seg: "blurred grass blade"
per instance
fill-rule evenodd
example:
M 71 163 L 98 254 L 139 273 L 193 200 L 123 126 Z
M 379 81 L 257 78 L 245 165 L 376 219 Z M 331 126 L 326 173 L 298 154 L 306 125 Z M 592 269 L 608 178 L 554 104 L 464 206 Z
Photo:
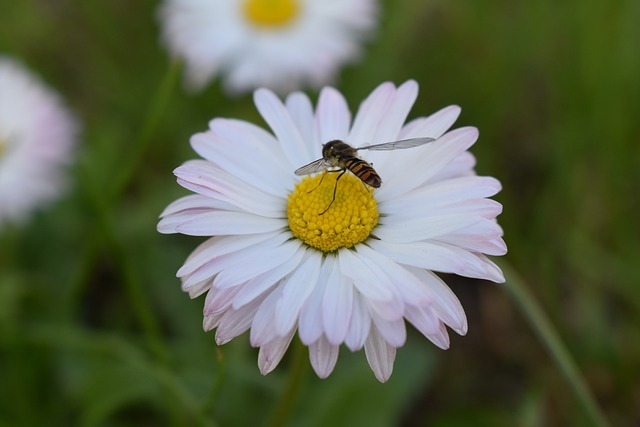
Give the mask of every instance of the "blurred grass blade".
M 548 351 L 558 368 L 569 384 L 575 397 L 594 427 L 609 427 L 608 422 L 601 411 L 571 355 L 548 318 L 526 286 L 523 280 L 515 270 L 507 263 L 502 260 L 499 264 L 505 274 L 507 292 L 520 308 L 523 315 Z

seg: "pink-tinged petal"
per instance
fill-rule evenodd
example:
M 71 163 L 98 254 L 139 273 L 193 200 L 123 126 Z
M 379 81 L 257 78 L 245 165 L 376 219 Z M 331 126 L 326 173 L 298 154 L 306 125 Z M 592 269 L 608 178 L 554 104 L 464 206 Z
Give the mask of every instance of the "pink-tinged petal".
M 246 212 L 268 217 L 285 217 L 285 207 L 284 198 L 275 196 L 265 193 L 254 186 L 240 180 L 217 167 L 210 162 L 202 160 L 192 160 L 185 163 L 174 171 L 178 183 L 185 188 L 202 195 L 228 203 Z
M 380 223 L 374 231 L 375 234 L 380 240 L 397 243 L 406 243 L 429 239 L 434 239 L 465 228 L 474 225 L 485 218 L 463 214 L 457 215 L 443 215 L 432 217 L 419 218 L 404 222 L 396 221 L 391 216 L 389 219 L 381 218 Z M 386 220 L 390 222 L 382 223 Z
M 406 340 L 406 331 L 404 319 L 402 317 L 397 320 L 387 320 L 377 316 L 372 316 L 375 328 L 389 345 L 396 348 L 403 346 Z
M 244 235 L 220 236 L 211 237 L 195 249 L 189 256 L 182 267 L 177 271 L 176 277 L 182 277 L 192 273 L 214 258 L 234 252 L 274 238 L 283 232 L 279 231 L 278 232 Z
M 304 254 L 304 250 L 297 250 L 293 256 L 286 260 L 281 264 L 270 270 L 251 279 L 241 286 L 240 291 L 233 302 L 233 308 L 237 309 L 252 301 L 278 284 L 278 282 L 291 272 L 298 266 L 302 259 Z
M 457 202 L 464 202 L 493 196 L 501 190 L 501 185 L 496 179 L 489 177 L 470 176 L 451 179 L 423 186 L 398 197 L 380 202 L 378 209 L 386 215 L 412 212 L 417 209 L 421 212 L 430 210 L 435 207 L 451 205 Z
M 367 360 L 378 381 L 384 383 L 389 379 L 392 373 L 396 354 L 396 348 L 388 344 L 377 330 L 373 328 L 370 333 L 368 338 L 364 346 Z
M 457 253 L 448 246 L 439 244 L 436 242 L 423 242 L 395 243 L 375 240 L 368 243 L 373 249 L 400 264 L 408 266 L 413 266 L 431 270 L 449 273 L 455 273 L 464 269 L 464 261 L 457 256 Z
M 325 261 L 331 263 L 331 271 L 322 300 L 322 322 L 327 340 L 333 345 L 338 345 L 342 343 L 346 337 L 351 318 L 353 307 L 353 287 L 351 282 L 345 277 L 340 274 L 339 268 L 333 257 L 327 257 Z
M 305 164 L 312 161 L 321 156 L 321 142 L 318 137 L 318 132 L 316 126 L 313 108 L 308 96 L 301 92 L 295 92 L 287 96 L 285 103 L 286 108 L 307 147 L 309 157 L 303 161 Z
M 254 316 L 251 327 L 250 334 L 250 342 L 253 347 L 260 347 L 279 337 L 278 336 L 275 331 L 275 313 L 276 305 L 282 291 L 282 286 L 280 283 L 260 304 L 258 309 Z
M 203 322 L 203 330 L 206 332 L 218 327 L 218 325 L 224 313 L 220 313 L 216 315 L 204 317 Z
M 322 300 L 332 270 L 337 269 L 336 265 L 335 256 L 328 255 L 322 264 L 317 283 L 313 291 L 300 311 L 299 320 L 298 331 L 301 341 L 306 345 L 310 345 L 318 340 L 323 335 Z
M 401 299 L 394 296 L 394 298 L 386 301 L 368 300 L 368 304 L 372 318 L 378 317 L 390 321 L 394 321 L 402 319 L 405 308 L 405 304 Z
M 229 260 L 223 263 L 223 268 L 216 276 L 213 282 L 213 286 L 223 288 L 236 286 L 273 269 L 283 264 L 300 250 L 301 242 L 297 240 L 291 240 L 275 247 L 264 245 L 261 249 L 257 248 L 260 244 L 239 253 L 239 252 L 229 255 Z
M 425 118 L 418 118 L 406 124 L 401 131 L 399 135 L 399 139 L 407 139 L 421 137 L 427 137 L 438 138 L 444 134 L 455 122 L 461 113 L 461 108 L 456 105 L 451 105 L 436 112 Z
M 160 216 L 161 217 L 165 217 L 184 212 L 193 212 L 200 213 L 217 209 L 225 209 L 230 205 L 208 197 L 197 194 L 182 197 L 173 202 L 164 209 Z
M 382 301 L 392 299 L 393 297 L 387 278 L 376 274 L 378 270 L 375 265 L 368 262 L 367 259 L 348 249 L 341 249 L 338 253 L 338 257 L 340 270 L 343 276 L 347 277 L 362 294 L 368 298 Z
M 183 282 L 181 287 L 183 291 L 187 292 L 190 298 L 194 299 L 198 297 L 210 289 L 212 285 L 212 281 L 209 277 L 207 279 L 197 282 L 190 284 L 186 284 Z
M 205 301 L 203 312 L 204 316 L 212 316 L 224 312 L 230 307 L 239 291 L 238 287 L 235 288 L 223 289 L 212 288 L 207 294 Z
M 465 335 L 468 329 L 466 316 L 463 308 L 458 299 L 448 286 L 436 275 L 430 271 L 411 267 L 409 269 L 427 285 L 433 296 L 433 304 L 431 307 L 440 319 L 460 335 Z
M 444 350 L 448 349 L 450 345 L 449 335 L 445 326 L 441 321 L 438 330 L 433 334 L 428 335 L 427 338 L 433 343 L 440 348 Z
M 445 167 L 463 152 L 469 149 L 476 141 L 478 137 L 478 129 L 471 127 L 465 127 L 449 132 L 435 141 L 425 145 L 407 150 L 399 150 L 393 164 L 396 169 L 378 170 L 383 180 L 383 185 L 376 191 L 376 199 L 381 202 L 393 198 L 398 197 L 420 186 Z M 406 175 L 406 171 L 411 171 L 410 180 Z
M 351 119 L 351 115 L 347 103 L 342 94 L 333 88 L 329 87 L 325 87 L 320 94 L 316 111 L 316 124 L 319 134 L 319 139 L 323 144 L 332 140 L 345 140 L 348 135 Z
M 281 195 L 288 189 L 291 180 L 289 174 L 285 173 L 287 162 L 278 156 L 280 146 L 270 141 L 259 141 L 252 139 L 251 134 L 244 132 L 245 128 L 237 122 L 225 119 L 217 119 L 212 122 L 211 131 L 194 135 L 191 139 L 191 144 L 195 151 L 210 162 L 228 174 L 258 189 L 271 195 Z
M 258 110 L 264 119 L 273 131 L 276 137 L 282 145 L 284 153 L 290 164 L 294 168 L 298 167 L 308 160 L 310 155 L 300 133 L 294 123 L 286 108 L 274 93 L 266 89 L 258 89 L 254 94 L 254 102 Z
M 261 299 L 257 299 L 237 310 L 231 309 L 227 310 L 221 318 L 217 329 L 215 338 L 218 345 L 222 345 L 228 342 L 247 331 L 250 327 L 253 319 L 262 301 Z
M 279 335 L 284 335 L 286 332 L 295 327 L 301 308 L 314 289 L 317 283 L 320 271 L 322 256 L 314 250 L 308 250 L 306 256 L 307 259 L 302 261 L 296 270 L 295 270 L 283 281 L 283 290 L 276 307 L 275 320 L 276 330 Z
M 364 346 L 371 329 L 371 325 L 372 321 L 362 295 L 357 290 L 354 294 L 352 315 L 347 334 L 345 338 L 345 343 L 351 351 L 358 351 Z
M 182 278 L 183 282 L 183 286 L 188 286 L 203 279 L 215 277 L 214 286 L 222 288 L 238 285 L 249 279 L 258 275 L 247 277 L 248 273 L 254 273 L 270 266 L 276 265 L 279 259 L 286 259 L 290 251 L 295 250 L 294 245 L 301 243 L 294 241 L 287 241 L 288 237 L 284 232 L 270 239 L 255 243 L 249 247 L 238 250 L 231 253 L 216 257 L 205 263 L 191 273 L 186 275 Z M 264 258 L 260 250 L 270 251 L 269 256 Z M 267 262 L 255 262 L 248 264 L 247 260 L 261 260 L 263 259 Z
M 459 155 L 448 164 L 426 181 L 428 183 L 436 182 L 453 178 L 464 176 L 470 176 L 475 175 L 474 169 L 477 162 L 475 157 L 470 151 L 465 151 Z
M 406 319 L 420 332 L 427 338 L 432 335 L 437 334 L 440 328 L 440 320 L 430 306 L 423 307 L 421 306 L 413 306 L 409 305 L 406 310 L 405 315 Z
M 399 297 L 402 302 L 422 305 L 430 302 L 430 295 L 425 289 L 422 283 L 406 269 L 388 257 L 378 252 L 368 245 L 362 244 L 357 246 L 358 252 L 367 258 L 380 268 L 380 272 L 390 279 L 394 294 Z
M 197 215 L 176 227 L 177 232 L 188 235 L 196 236 L 241 235 L 259 233 L 267 233 L 285 229 L 288 225 L 287 220 L 279 218 L 269 218 L 242 212 L 210 212 Z
M 394 85 L 390 82 L 386 82 L 377 87 L 361 104 L 356 114 L 348 139 L 346 142 L 356 146 L 367 145 L 373 143 L 386 141 L 375 141 L 374 139 L 379 125 L 386 115 L 388 104 L 393 97 L 396 90 Z
M 272 371 L 279 363 L 287 350 L 296 330 L 292 330 L 287 336 L 282 337 L 278 337 L 266 344 L 261 346 L 258 355 L 258 364 L 261 374 L 265 375 Z
M 327 378 L 332 373 L 337 361 L 339 353 L 339 346 L 333 345 L 323 336 L 315 342 L 309 345 L 309 355 L 311 364 L 318 377 L 322 379 Z
M 399 140 L 398 136 L 407 117 L 418 95 L 418 86 L 415 81 L 410 80 L 398 87 L 388 105 L 384 118 L 379 125 L 374 136 L 371 141 L 378 142 L 389 142 Z M 393 161 L 394 156 L 389 156 L 390 152 L 378 151 L 366 152 L 367 159 L 378 167 L 383 165 L 389 161 Z

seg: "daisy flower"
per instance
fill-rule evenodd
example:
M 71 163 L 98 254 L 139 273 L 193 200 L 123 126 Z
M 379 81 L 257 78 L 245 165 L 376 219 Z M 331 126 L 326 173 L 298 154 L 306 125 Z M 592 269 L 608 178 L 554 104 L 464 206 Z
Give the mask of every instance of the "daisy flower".
M 418 84 L 412 80 L 398 87 L 384 82 L 360 106 L 353 120 L 344 97 L 335 88 L 322 89 L 315 111 L 307 95 L 293 92 L 283 103 L 269 89 L 256 90 L 254 103 L 273 133 L 243 121 L 218 118 L 211 121 L 208 131 L 192 136 L 191 145 L 204 160 L 191 160 L 174 170 L 179 184 L 195 193 L 179 199 L 166 208 L 157 227 L 160 232 L 209 237 L 188 258 L 178 272 L 184 290 L 193 298 L 205 293 L 204 330 L 216 329 L 216 342 L 221 345 L 250 329 L 250 345 L 259 347 L 258 366 L 264 375 L 278 364 L 296 333 L 308 348 L 311 364 L 319 377 L 327 377 L 334 369 L 342 343 L 351 351 L 363 350 L 376 378 L 383 382 L 390 378 L 397 349 L 406 342 L 406 320 L 441 349 L 449 346 L 447 326 L 462 336 L 467 330 L 466 314 L 454 294 L 434 271 L 503 282 L 503 272 L 485 255 L 504 255 L 507 249 L 496 219 L 503 207 L 489 198 L 501 190 L 498 180 L 474 174 L 475 158 L 467 151 L 478 138 L 477 128 L 467 127 L 446 132 L 460 114 L 460 107 L 452 106 L 403 124 L 417 96 Z M 437 140 L 414 148 L 392 151 L 362 151 L 362 157 L 375 167 L 383 182 L 379 189 L 368 187 L 352 173 L 322 173 L 299 178 L 293 171 L 321 157 L 323 143 L 341 139 L 354 147 L 427 136 Z
M 185 60 L 187 84 L 193 89 L 200 89 L 218 74 L 225 74 L 224 85 L 232 93 L 241 93 L 266 86 L 284 93 L 308 85 L 317 88 L 329 82 L 334 78 L 342 64 L 357 60 L 361 53 L 360 42 L 375 27 L 377 14 L 377 0 L 166 0 L 159 10 L 163 40 L 173 56 Z
M 77 123 L 63 105 L 59 96 L 47 87 L 19 63 L 6 57 L 0 56 L 0 225 L 5 222 L 18 222 L 25 219 L 29 212 L 56 197 L 62 190 L 64 181 L 63 166 L 69 163 L 77 132 Z

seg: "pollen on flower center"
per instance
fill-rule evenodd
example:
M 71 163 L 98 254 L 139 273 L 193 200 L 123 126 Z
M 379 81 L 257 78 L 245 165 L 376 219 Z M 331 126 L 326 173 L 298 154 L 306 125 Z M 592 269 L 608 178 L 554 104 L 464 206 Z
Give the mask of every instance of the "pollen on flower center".
M 367 239 L 378 222 L 378 216 L 377 203 L 373 196 L 373 189 L 364 185 L 361 180 L 349 173 L 345 173 L 336 184 L 339 173 L 325 173 L 313 177 L 309 176 L 302 179 L 289 196 L 287 210 L 289 226 L 294 235 L 309 245 L 324 252 L 331 252 L 343 247 L 348 248 Z M 335 199 L 332 203 L 335 188 Z
M 300 11 L 300 0 L 245 0 L 243 9 L 245 18 L 251 23 L 257 26 L 264 27 L 283 27 L 287 25 L 297 17 Z

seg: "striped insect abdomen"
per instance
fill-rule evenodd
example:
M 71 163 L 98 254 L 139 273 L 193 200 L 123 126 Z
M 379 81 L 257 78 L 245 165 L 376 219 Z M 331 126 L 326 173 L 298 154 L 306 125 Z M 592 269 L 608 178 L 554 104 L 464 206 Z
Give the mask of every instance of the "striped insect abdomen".
M 376 188 L 380 188 L 382 180 L 375 170 L 372 168 L 370 164 L 363 160 L 359 158 L 355 157 L 351 157 L 343 160 L 344 166 L 352 172 L 356 176 L 360 179 L 366 184 L 370 186 Z

